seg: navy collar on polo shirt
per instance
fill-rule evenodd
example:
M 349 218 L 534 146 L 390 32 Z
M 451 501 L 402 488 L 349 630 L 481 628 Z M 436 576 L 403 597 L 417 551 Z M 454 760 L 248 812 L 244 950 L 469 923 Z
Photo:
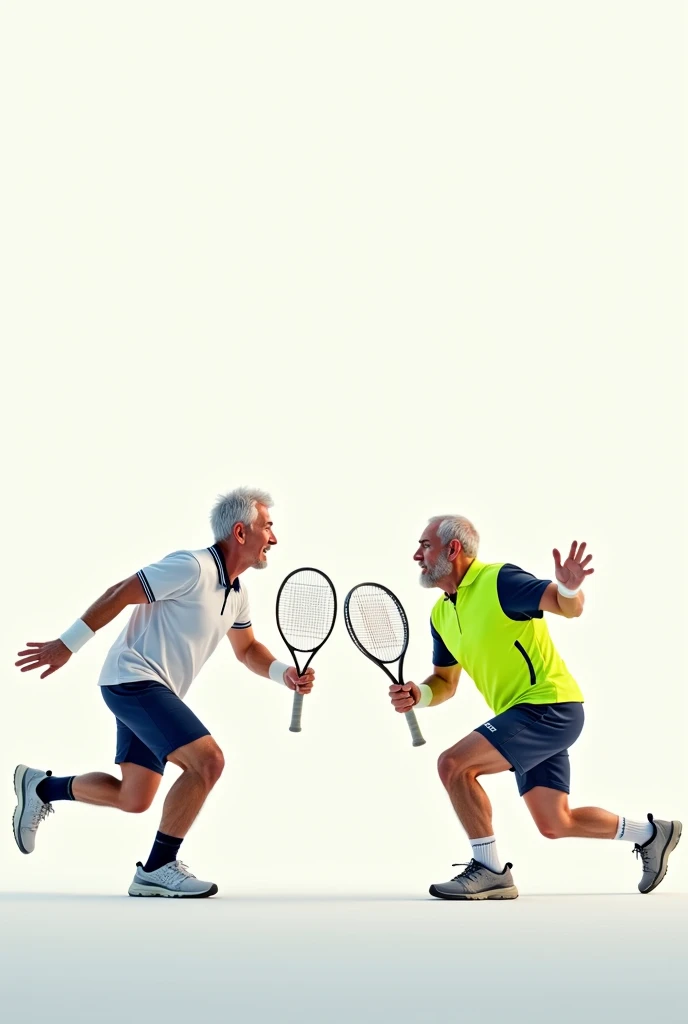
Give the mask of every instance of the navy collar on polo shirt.
M 234 581 L 230 582 L 226 567 L 224 556 L 219 544 L 215 544 L 208 548 L 215 561 L 218 572 L 218 579 L 219 585 L 223 587 L 225 592 L 221 613 L 223 615 L 228 597 L 230 590 L 240 591 L 240 583 L 239 576 L 235 577 Z

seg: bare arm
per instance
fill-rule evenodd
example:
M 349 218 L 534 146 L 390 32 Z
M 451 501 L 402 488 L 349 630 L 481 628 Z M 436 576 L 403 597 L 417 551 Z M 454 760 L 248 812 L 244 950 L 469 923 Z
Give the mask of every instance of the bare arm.
M 255 639 L 252 627 L 242 629 L 230 629 L 227 635 L 236 657 L 243 664 L 251 671 L 262 677 L 269 678 L 269 668 L 273 661 L 277 660 L 266 647 Z M 306 694 L 312 691 L 314 676 L 314 671 L 310 668 L 300 677 L 295 668 L 291 666 L 285 674 L 285 683 L 288 688 Z
M 236 658 L 251 671 L 262 677 L 268 677 L 269 667 L 275 659 L 266 647 L 258 642 L 255 638 L 252 626 L 244 629 L 230 629 L 227 634 Z
M 147 604 L 148 600 L 138 576 L 134 575 L 123 581 L 112 586 L 91 605 L 81 617 L 84 622 L 95 632 L 111 622 L 126 606 L 138 604 Z
M 543 593 L 539 605 L 539 610 L 559 615 L 568 618 L 572 618 L 580 616 L 583 612 L 584 600 L 584 593 L 581 591 L 572 598 L 565 597 L 558 592 L 557 584 L 552 581 L 547 587 Z
M 433 666 L 433 674 L 423 682 L 432 689 L 432 698 L 428 706 L 435 706 L 440 704 L 454 696 L 457 689 L 462 666 L 457 664 L 450 666 Z M 396 684 L 391 685 L 389 689 L 391 701 L 395 709 L 401 713 L 405 713 L 417 704 L 421 696 L 421 692 L 418 686 L 410 681 L 402 685 Z
M 89 607 L 82 617 L 82 621 L 94 632 L 106 625 L 111 621 L 128 605 L 149 603 L 137 575 L 133 576 L 111 587 Z M 28 642 L 25 650 L 18 652 L 19 661 L 15 663 L 24 672 L 33 670 L 44 665 L 48 666 L 47 670 L 41 673 L 42 679 L 56 671 L 68 661 L 72 653 L 60 639 L 48 642 Z

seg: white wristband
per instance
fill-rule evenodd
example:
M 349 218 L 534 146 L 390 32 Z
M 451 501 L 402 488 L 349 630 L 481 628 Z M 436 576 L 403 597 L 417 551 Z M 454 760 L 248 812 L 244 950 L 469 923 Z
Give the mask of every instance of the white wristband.
M 421 695 L 415 707 L 426 707 L 431 703 L 433 696 L 433 689 L 427 684 L 423 683 L 418 685 Z
M 80 618 L 75 623 L 66 630 L 59 638 L 62 642 L 72 653 L 76 653 L 85 644 L 95 636 L 95 632 Z
M 581 588 L 580 586 L 577 588 L 572 590 L 564 586 L 561 582 L 557 581 L 557 587 L 558 593 L 562 596 L 566 598 L 572 598 L 576 596 L 579 592 Z
M 269 670 L 269 678 L 275 682 L 282 685 L 286 685 L 284 678 L 284 673 L 291 667 L 276 660 L 271 663 Z

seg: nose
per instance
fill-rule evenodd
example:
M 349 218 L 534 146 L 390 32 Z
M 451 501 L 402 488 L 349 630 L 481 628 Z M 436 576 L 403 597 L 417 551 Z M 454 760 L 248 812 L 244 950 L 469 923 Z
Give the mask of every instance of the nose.
M 422 561 L 423 557 L 422 553 L 420 549 L 418 549 L 414 554 L 412 559 L 418 562 Z

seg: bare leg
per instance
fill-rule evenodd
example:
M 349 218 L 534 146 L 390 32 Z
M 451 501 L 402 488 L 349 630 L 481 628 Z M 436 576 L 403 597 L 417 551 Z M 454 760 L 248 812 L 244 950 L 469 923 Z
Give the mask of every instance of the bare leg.
M 481 734 L 473 732 L 441 755 L 438 762 L 438 771 L 455 811 L 469 838 L 473 839 L 493 835 L 492 810 L 489 798 L 477 780 L 478 775 L 499 773 L 510 769 L 510 763 Z
M 209 736 L 205 736 L 173 752 L 167 758 L 183 769 L 183 773 L 170 789 L 164 804 L 160 830 L 167 835 L 182 838 L 187 834 L 201 809 L 209 793 L 221 775 L 224 765 L 223 755 L 216 742 Z
M 575 837 L 605 839 L 614 839 L 618 826 L 619 816 L 599 807 L 585 807 L 570 809 L 567 794 L 547 787 L 535 787 L 524 795 L 524 800 L 540 832 L 548 838 L 558 838 Z
M 202 776 L 192 770 L 185 770 L 170 790 L 165 801 L 159 830 L 168 835 L 183 838 L 188 832 L 206 800 L 209 791 Z
M 138 765 L 126 762 L 120 765 L 122 776 L 121 781 L 106 773 L 94 772 L 74 777 L 71 790 L 76 801 L 97 805 L 107 806 L 134 813 L 141 813 L 149 808 L 156 794 L 163 777 L 155 772 Z

